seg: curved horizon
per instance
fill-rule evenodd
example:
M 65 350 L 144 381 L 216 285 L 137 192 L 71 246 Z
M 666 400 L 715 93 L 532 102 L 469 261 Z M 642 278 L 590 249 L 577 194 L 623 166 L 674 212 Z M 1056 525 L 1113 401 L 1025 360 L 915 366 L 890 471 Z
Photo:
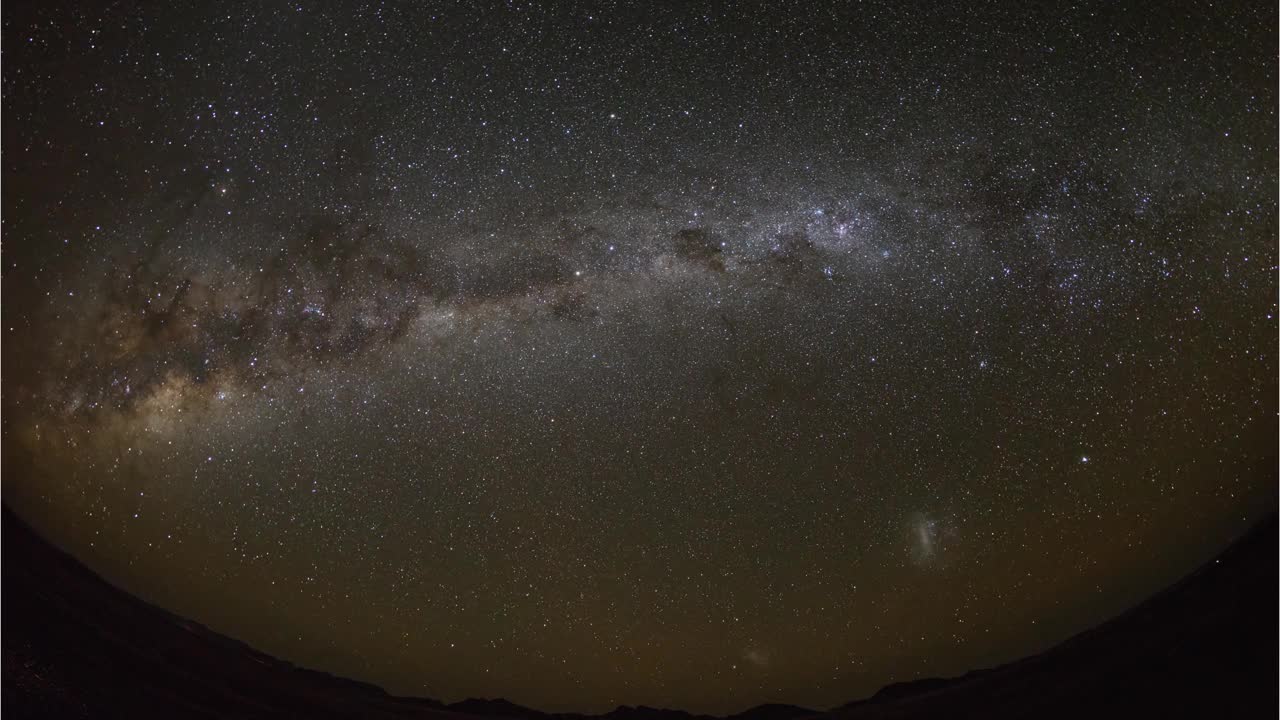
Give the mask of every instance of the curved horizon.
M 9 527 L 5 533 L 7 541 L 21 545 L 20 569 L 6 567 L 6 578 L 24 583 L 22 592 L 53 592 L 76 596 L 74 610 L 93 627 L 118 632 L 111 614 L 99 612 L 101 608 L 120 604 L 114 600 L 104 603 L 103 590 L 93 588 L 96 583 L 155 614 L 162 624 L 170 624 L 203 638 L 204 643 L 214 639 L 203 652 L 228 641 L 248 652 L 252 660 L 268 665 L 270 673 L 295 670 L 307 677 L 327 678 L 348 689 L 350 701 L 360 702 L 362 691 L 368 711 L 377 697 L 412 703 L 416 706 L 455 712 L 470 716 L 594 718 L 656 714 L 668 717 L 768 718 L 778 720 L 851 712 L 881 704 L 908 701 L 942 690 L 954 694 L 966 682 L 1022 672 L 1024 684 L 1034 682 L 1034 663 L 1050 663 L 1055 656 L 1078 655 L 1088 667 L 1097 663 L 1113 644 L 1134 653 L 1131 636 L 1137 628 L 1157 622 L 1156 628 L 1139 631 L 1139 637 L 1155 646 L 1136 651 L 1138 656 L 1170 652 L 1170 642 L 1159 637 L 1173 626 L 1188 621 L 1170 619 L 1170 611 L 1190 616 L 1209 614 L 1235 618 L 1227 623 L 1208 623 L 1192 632 L 1196 637 L 1215 637 L 1219 645 L 1232 645 L 1237 652 L 1269 652 L 1270 648 L 1249 647 L 1234 635 L 1244 632 L 1257 635 L 1257 624 L 1274 619 L 1261 616 L 1271 608 L 1264 598 L 1228 610 L 1228 604 L 1242 601 L 1245 594 L 1274 595 L 1274 539 L 1278 515 L 1274 511 L 1247 529 L 1212 559 L 1132 607 L 1045 650 L 996 667 L 973 668 L 953 678 L 916 678 L 896 681 L 863 698 L 854 699 L 825 708 L 808 708 L 769 702 L 744 708 L 717 717 L 677 708 L 622 705 L 593 714 L 572 710 L 551 710 L 520 705 L 503 698 L 468 697 L 455 700 L 394 695 L 378 685 L 301 666 L 264 654 L 248 645 L 146 602 L 111 583 L 31 529 L 6 506 L 4 512 L 6 523 L 18 523 L 19 529 Z M 37 677 L 36 686 L 53 683 L 60 674 L 65 678 L 68 668 L 46 663 L 59 652 L 59 641 L 36 631 L 27 640 L 6 644 L 6 656 Z M 164 641 L 153 620 L 145 621 L 117 640 L 127 646 Z M 1183 647 L 1180 653 L 1200 664 L 1213 665 L 1222 661 L 1211 652 L 1190 652 Z M 34 579 L 28 574 L 35 565 L 59 578 L 56 591 L 49 587 L 49 578 Z M 267 679 L 285 699 L 295 694 L 278 676 Z M 1072 671 L 1055 671 L 1064 678 L 1075 672 L 1074 682 L 1087 682 L 1088 673 L 1077 667 Z M 158 681 L 144 672 L 130 680 L 142 688 Z M 1116 679 L 1122 683 L 1141 682 L 1150 669 Z M 1236 681 L 1238 685 L 1261 697 L 1263 688 Z M 1236 584 L 1253 574 L 1244 586 L 1223 591 L 1222 583 Z M 85 693 L 87 687 L 64 686 L 65 694 Z M 1260 681 L 1267 676 L 1261 665 L 1254 672 Z M 29 689 L 29 679 L 21 678 L 15 684 Z M 70 562 L 71 575 L 56 566 Z M 1226 691 L 1210 684 L 1203 692 Z M 1210 600 L 1196 595 L 1210 589 Z M 567 707 L 573 702 L 565 697 L 559 701 Z M 1005 679 L 1004 686 L 1014 688 L 1015 683 Z M 1137 702 L 1150 702 L 1152 698 L 1138 697 Z M 1114 708 L 1113 700 L 1101 698 Z M 949 706 L 946 701 L 934 705 Z M 1177 645 L 1186 646 L 1185 638 Z

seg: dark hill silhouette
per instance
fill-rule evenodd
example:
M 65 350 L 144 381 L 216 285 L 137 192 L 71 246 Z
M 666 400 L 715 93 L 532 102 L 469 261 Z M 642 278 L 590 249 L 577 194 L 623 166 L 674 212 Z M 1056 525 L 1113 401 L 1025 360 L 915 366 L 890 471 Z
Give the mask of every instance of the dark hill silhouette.
M 392 696 L 376 686 L 297 667 L 144 602 L 106 583 L 76 560 L 46 542 L 6 509 L 3 515 L 3 713 L 6 718 L 413 718 L 434 719 L 500 717 L 559 720 L 587 720 L 588 716 L 544 713 L 500 700 L 471 699 L 449 705 L 432 700 Z M 897 718 L 1276 717 L 1279 664 L 1277 646 L 1278 523 L 1273 514 L 1201 569 L 1133 609 L 1038 656 L 953 679 L 924 679 L 888 686 L 871 697 L 824 713 L 787 705 L 761 705 L 725 720 L 795 720 L 804 717 L 856 720 Z M 610 720 L 709 720 L 683 711 L 624 706 L 598 717 Z

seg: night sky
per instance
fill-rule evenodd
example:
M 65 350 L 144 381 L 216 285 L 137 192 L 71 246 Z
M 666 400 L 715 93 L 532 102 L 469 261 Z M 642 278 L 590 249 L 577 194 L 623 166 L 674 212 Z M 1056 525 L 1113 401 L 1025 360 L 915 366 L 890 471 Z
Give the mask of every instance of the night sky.
M 446 701 L 496 695 L 545 710 L 603 711 L 625 702 L 724 713 L 772 700 L 822 708 L 868 695 L 887 682 L 958 673 L 1031 654 L 1110 617 L 1189 571 L 1274 507 L 1277 490 L 1277 24 L 1275 3 L 1075 4 L 663 3 L 347 4 L 306 2 L 5 4 L 3 23 L 3 494 L 6 504 L 106 577 L 146 599 L 295 663 Z

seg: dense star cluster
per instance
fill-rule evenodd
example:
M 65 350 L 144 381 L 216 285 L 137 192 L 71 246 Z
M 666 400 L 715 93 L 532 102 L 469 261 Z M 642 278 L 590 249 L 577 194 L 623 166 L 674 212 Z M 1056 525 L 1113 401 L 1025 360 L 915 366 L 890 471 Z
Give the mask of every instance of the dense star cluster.
M 25 5 L 5 10 L 3 200 L 4 500 L 54 540 L 136 594 L 293 662 L 444 700 L 497 695 L 540 708 L 600 711 L 625 702 L 729 713 L 766 700 L 822 707 L 862 697 L 891 681 L 958 673 L 1036 652 L 1124 609 L 1197 565 L 1276 502 L 1276 15 L 1271 3 L 1188 3 L 1166 13 L 1108 3 L 910 8 L 896 3 L 637 3 L 355 4 L 304 2 Z

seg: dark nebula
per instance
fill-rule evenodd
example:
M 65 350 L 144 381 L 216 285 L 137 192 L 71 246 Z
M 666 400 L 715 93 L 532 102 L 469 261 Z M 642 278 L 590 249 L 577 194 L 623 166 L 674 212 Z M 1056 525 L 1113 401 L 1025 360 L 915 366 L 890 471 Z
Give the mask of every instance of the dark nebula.
M 123 588 L 277 657 L 413 695 L 499 697 L 546 710 L 602 711 L 624 703 L 726 713 L 768 701 L 826 708 L 915 677 L 954 675 L 1038 652 L 1135 604 L 1200 564 L 1274 507 L 1277 487 L 1277 227 L 1276 8 L 1266 3 L 1190 3 L 1159 13 L 1138 2 L 907 7 L 899 3 L 364 4 L 293 2 L 6 5 L 3 22 L 3 501 L 44 534 Z

